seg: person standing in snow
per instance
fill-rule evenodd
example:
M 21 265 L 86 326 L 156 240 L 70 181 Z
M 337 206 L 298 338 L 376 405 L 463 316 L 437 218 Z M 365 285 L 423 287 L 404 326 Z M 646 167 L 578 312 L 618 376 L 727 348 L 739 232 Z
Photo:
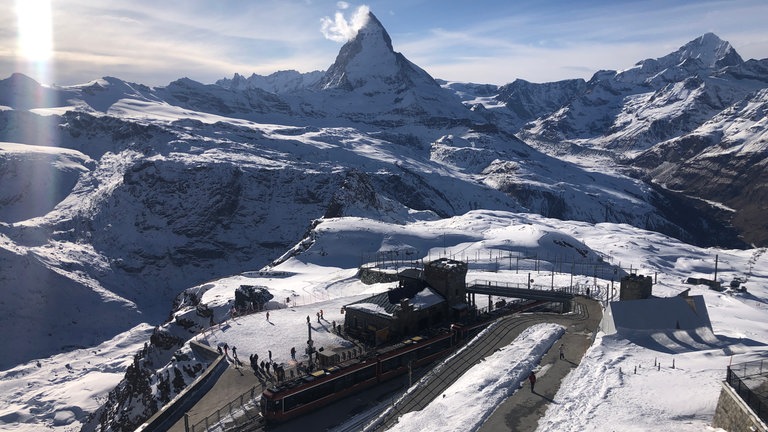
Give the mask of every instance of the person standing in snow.
M 290 351 L 292 359 L 294 360 L 296 359 L 295 354 L 296 354 L 296 350 L 295 347 L 292 347 Z
M 564 352 L 564 346 L 562 343 L 559 348 L 559 357 L 561 360 L 565 359 Z
M 266 320 L 269 321 L 269 315 L 270 317 L 269 311 L 266 311 Z
M 532 370 L 528 378 L 530 385 L 531 392 L 534 392 L 534 388 L 536 380 L 536 377 L 534 372 Z

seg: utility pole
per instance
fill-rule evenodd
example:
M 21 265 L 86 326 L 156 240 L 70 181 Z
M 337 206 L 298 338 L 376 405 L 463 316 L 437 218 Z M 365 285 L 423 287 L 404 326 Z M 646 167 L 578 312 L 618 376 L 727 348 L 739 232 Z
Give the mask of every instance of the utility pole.
M 715 260 L 715 264 L 714 277 L 713 282 L 717 282 L 717 278 L 718 266 L 719 255 L 716 254 Z

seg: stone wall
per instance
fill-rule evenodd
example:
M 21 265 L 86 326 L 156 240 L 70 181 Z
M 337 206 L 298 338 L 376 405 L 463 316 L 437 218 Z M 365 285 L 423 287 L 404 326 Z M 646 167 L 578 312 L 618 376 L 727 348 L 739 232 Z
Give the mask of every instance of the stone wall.
M 468 270 L 468 266 L 466 262 L 451 260 L 446 258 L 442 258 L 426 264 L 424 271 L 424 276 L 428 285 L 438 292 L 448 301 L 449 305 L 465 302 L 466 294 L 466 274 Z
M 361 267 L 358 274 L 360 280 L 365 284 L 369 285 L 379 283 L 395 282 L 398 281 L 398 276 L 397 272 L 388 271 L 375 268 L 371 268 Z
M 723 380 L 721 390 L 712 425 L 713 427 L 724 429 L 730 432 L 768 432 L 768 428 L 765 423 L 760 420 L 728 384 Z
M 645 276 L 632 274 L 622 278 L 620 282 L 620 300 L 637 300 L 650 298 L 652 294 L 652 278 L 649 276 Z

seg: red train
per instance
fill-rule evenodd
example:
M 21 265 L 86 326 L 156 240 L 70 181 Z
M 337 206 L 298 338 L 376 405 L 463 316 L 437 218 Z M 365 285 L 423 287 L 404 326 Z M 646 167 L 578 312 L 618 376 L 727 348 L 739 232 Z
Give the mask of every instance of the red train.
M 359 360 L 355 363 L 341 367 L 336 366 L 318 371 L 299 379 L 266 388 L 263 392 L 260 404 L 261 415 L 268 422 L 283 422 L 302 415 L 382 382 L 404 374 L 408 371 L 409 363 L 414 368 L 427 364 L 453 351 L 463 338 L 466 329 L 458 325 L 452 325 L 450 330 L 443 330 L 428 338 L 419 336 L 408 339 L 384 352 L 380 352 L 374 356 Z

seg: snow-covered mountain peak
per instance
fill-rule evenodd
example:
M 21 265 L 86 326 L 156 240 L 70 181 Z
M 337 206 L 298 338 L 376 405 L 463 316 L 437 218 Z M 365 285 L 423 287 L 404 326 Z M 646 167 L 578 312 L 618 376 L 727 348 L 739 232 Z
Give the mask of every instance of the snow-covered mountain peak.
M 721 39 L 713 33 L 707 33 L 687 43 L 674 52 L 655 60 L 646 60 L 637 64 L 641 66 L 650 61 L 664 68 L 679 66 L 683 66 L 684 63 L 694 60 L 698 61 L 701 67 L 711 69 L 737 65 L 743 62 L 742 58 L 728 42 Z
M 394 52 L 392 46 L 391 39 L 380 21 L 375 16 L 372 12 L 368 12 L 361 24 L 354 39 L 361 38 L 373 38 L 375 42 L 384 41 L 390 51 Z
M 679 49 L 675 54 L 679 54 L 680 60 L 691 59 L 697 59 L 705 66 L 711 68 L 717 68 L 736 65 L 743 62 L 742 58 L 728 42 L 721 39 L 713 33 L 707 33 L 688 43 Z
M 366 91 L 378 91 L 388 87 L 410 84 L 420 81 L 427 82 L 431 85 L 437 86 L 436 82 L 425 72 L 394 51 L 390 37 L 379 20 L 370 11 L 367 19 L 357 32 L 356 36 L 345 44 L 341 49 L 334 63 L 317 85 L 320 89 L 331 89 L 336 88 L 348 90 L 355 90 L 365 87 Z

